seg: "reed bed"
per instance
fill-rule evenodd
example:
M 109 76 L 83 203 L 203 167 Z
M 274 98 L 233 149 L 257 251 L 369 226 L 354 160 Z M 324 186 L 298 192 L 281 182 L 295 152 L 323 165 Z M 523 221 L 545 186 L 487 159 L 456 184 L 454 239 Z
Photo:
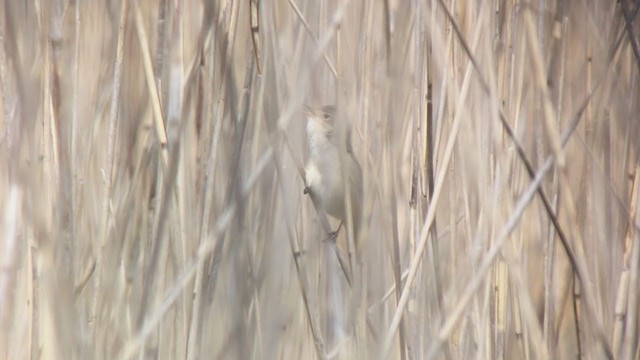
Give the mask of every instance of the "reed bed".
M 24 359 L 639 359 L 640 184 L 640 54 L 637 1 L 588 1 L 349 0 L 210 1 L 19 1 L 3 0 L 0 17 L 0 358 Z M 364 228 L 354 243 L 343 226 L 334 241 L 330 235 L 340 224 L 317 209 L 303 192 L 306 141 L 303 105 L 336 104 L 343 123 L 352 128 L 354 150 L 364 172 Z

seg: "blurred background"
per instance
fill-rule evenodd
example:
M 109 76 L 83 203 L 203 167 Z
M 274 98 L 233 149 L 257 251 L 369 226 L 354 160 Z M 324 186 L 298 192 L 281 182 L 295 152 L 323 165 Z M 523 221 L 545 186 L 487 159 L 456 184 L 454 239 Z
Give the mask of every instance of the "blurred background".
M 404 0 L 152 1 L 0 0 L 0 359 L 373 359 L 640 359 L 638 343 L 640 249 L 638 203 L 640 129 L 638 3 L 631 1 Z M 343 226 L 334 242 L 329 237 L 340 223 L 317 210 L 303 192 L 306 139 L 303 105 L 337 104 L 341 121 L 352 128 L 355 155 L 363 168 L 364 226 L 356 249 L 350 246 Z

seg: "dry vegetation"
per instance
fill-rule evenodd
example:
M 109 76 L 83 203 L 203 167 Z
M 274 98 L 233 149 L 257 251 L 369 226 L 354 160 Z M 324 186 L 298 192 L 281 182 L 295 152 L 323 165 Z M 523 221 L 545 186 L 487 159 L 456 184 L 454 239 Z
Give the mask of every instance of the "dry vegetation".
M 640 217 L 637 213 L 640 176 L 640 66 L 638 5 L 628 0 L 617 1 L 326 0 L 122 1 L 2 0 L 0 18 L 0 358 L 13 359 L 273 359 L 353 358 L 428 359 L 639 359 Z M 354 250 L 343 227 L 335 243 L 326 239 L 339 224 L 316 210 L 303 191 L 305 151 L 303 104 L 337 104 L 342 118 L 355 128 L 356 152 L 364 171 L 364 208 L 367 225 Z M 344 273 L 337 258 L 348 259 Z

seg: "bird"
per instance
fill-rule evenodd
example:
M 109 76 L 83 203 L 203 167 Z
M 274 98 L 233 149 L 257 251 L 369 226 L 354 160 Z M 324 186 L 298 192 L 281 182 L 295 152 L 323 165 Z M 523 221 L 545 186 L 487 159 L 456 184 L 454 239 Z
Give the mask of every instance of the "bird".
M 356 241 L 362 221 L 363 185 L 362 176 L 362 169 L 352 149 L 349 129 L 345 127 L 344 131 L 338 131 L 343 128 L 338 127 L 336 106 L 326 105 L 319 108 L 306 107 L 304 112 L 307 120 L 306 131 L 308 143 L 308 158 L 304 169 L 305 185 L 304 194 L 309 194 L 316 208 L 345 223 L 353 221 L 352 225 Z M 346 195 L 346 188 L 343 174 L 347 175 L 348 181 L 352 216 L 347 216 Z M 343 161 L 344 173 L 341 165 L 341 159 Z M 340 151 L 345 151 L 342 157 Z M 342 140 L 344 145 L 340 146 Z

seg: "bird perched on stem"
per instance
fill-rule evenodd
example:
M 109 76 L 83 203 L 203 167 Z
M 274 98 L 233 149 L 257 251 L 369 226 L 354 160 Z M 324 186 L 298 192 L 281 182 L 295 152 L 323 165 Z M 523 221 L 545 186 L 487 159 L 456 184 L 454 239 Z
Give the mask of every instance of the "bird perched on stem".
M 346 222 L 353 221 L 354 238 L 358 239 L 359 230 L 362 220 L 362 171 L 360 165 L 354 155 L 350 139 L 350 132 L 348 127 L 338 127 L 336 106 L 328 105 L 318 109 L 306 108 L 304 112 L 307 118 L 306 132 L 308 139 L 309 156 L 305 170 L 305 186 L 304 193 L 310 195 L 315 206 L 333 217 Z M 351 216 L 347 216 L 347 193 L 349 196 L 351 212 Z M 343 180 L 347 177 L 348 183 Z

